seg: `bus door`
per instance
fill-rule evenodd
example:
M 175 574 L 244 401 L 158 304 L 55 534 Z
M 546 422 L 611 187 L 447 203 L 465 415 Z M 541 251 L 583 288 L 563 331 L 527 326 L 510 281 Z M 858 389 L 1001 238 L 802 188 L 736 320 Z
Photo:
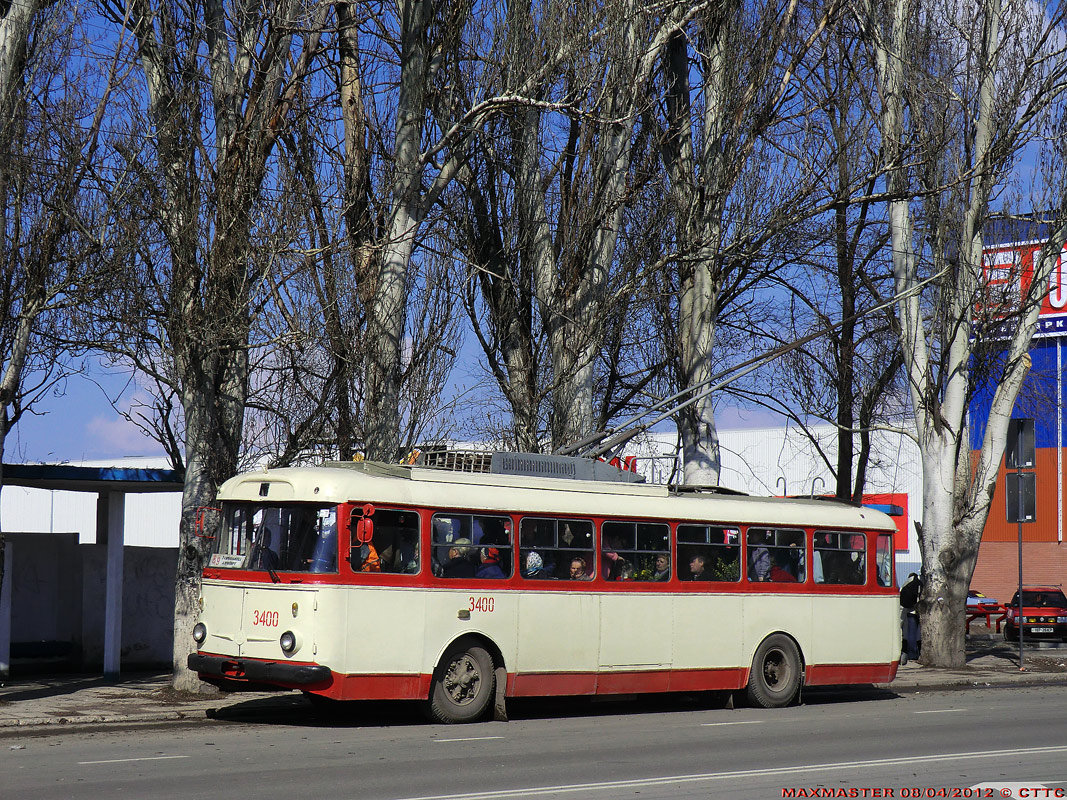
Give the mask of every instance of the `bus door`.
M 667 524 L 613 520 L 602 523 L 601 562 L 602 577 L 609 583 L 609 590 L 600 597 L 599 664 L 600 669 L 646 669 L 670 666 L 672 659 L 674 600 L 667 591 L 647 591 L 658 588 L 666 589 L 664 568 L 669 571 L 670 555 L 670 530 Z
M 515 694 L 593 694 L 596 690 L 600 598 L 591 590 L 597 568 L 595 561 L 594 530 L 592 520 L 526 517 L 520 521 L 519 545 L 523 579 L 519 605 Z

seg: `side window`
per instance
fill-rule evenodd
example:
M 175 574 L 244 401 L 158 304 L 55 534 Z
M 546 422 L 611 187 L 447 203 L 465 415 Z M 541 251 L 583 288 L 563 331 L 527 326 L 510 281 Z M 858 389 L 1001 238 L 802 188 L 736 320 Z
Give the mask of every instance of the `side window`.
M 735 528 L 701 525 L 680 524 L 677 529 L 678 549 L 677 571 L 680 579 L 696 581 L 738 581 L 740 577 L 740 530 Z
M 879 586 L 887 587 L 895 585 L 893 577 L 894 558 L 893 539 L 892 534 L 878 534 L 876 555 L 877 561 L 877 578 Z
M 498 516 L 441 513 L 433 515 L 432 531 L 434 574 L 446 578 L 504 579 L 510 577 L 512 568 L 512 534 L 510 517 Z
M 373 532 L 370 541 L 361 543 L 356 540 L 356 515 L 348 521 L 351 532 L 351 546 L 349 561 L 354 572 L 373 573 L 416 574 L 419 570 L 419 541 L 420 519 L 416 511 L 377 508 L 370 519 L 373 524 Z
M 523 577 L 532 580 L 554 579 L 571 580 L 588 580 L 592 578 L 595 570 L 593 536 L 593 524 L 590 520 L 524 518 L 520 524 L 520 561 Z
M 806 581 L 805 548 L 805 533 L 800 530 L 792 530 L 757 528 L 750 528 L 747 533 L 748 557 L 748 577 L 749 581 L 792 583 Z
M 670 578 L 670 545 L 669 526 L 661 523 L 647 523 L 616 521 L 602 523 L 601 561 L 602 574 L 606 580 L 664 581 Z
M 373 542 L 380 560 L 381 572 L 397 574 L 416 574 L 419 570 L 419 516 L 415 511 L 377 510 L 374 515 L 374 529 Z
M 863 585 L 866 581 L 866 540 L 864 535 L 852 533 L 817 531 L 814 540 L 813 571 L 816 583 L 843 585 Z

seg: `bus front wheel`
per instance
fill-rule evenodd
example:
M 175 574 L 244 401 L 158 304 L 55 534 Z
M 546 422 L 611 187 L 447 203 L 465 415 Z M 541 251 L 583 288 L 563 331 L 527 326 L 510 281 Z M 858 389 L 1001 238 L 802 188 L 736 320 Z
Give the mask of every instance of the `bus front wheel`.
M 430 715 L 434 720 L 447 724 L 473 722 L 484 716 L 492 699 L 495 685 L 494 663 L 491 655 L 482 647 L 472 644 L 461 644 L 446 652 L 435 672 L 428 707 Z
M 765 708 L 776 708 L 788 706 L 796 697 L 800 687 L 802 675 L 802 667 L 799 652 L 794 642 L 787 636 L 780 634 L 774 634 L 762 642 L 754 657 L 747 688 L 747 697 L 752 704 Z

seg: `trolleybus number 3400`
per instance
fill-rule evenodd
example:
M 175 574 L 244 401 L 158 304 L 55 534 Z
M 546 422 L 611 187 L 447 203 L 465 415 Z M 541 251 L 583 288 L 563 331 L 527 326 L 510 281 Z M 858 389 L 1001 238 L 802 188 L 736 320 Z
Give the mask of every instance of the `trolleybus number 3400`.
M 279 613 L 276 611 L 255 610 L 253 613 L 253 625 L 258 626 L 277 627 L 279 623 Z
M 469 610 L 489 613 L 494 611 L 494 597 L 477 597 L 471 596 L 469 599 Z

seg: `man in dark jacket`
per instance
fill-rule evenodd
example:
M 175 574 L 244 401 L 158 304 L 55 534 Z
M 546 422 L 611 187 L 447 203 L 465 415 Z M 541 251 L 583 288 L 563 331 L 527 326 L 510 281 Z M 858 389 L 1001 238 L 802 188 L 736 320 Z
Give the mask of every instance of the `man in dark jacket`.
M 916 609 L 922 586 L 919 576 L 915 573 L 910 573 L 907 580 L 901 588 L 899 598 L 901 609 L 904 644 L 901 661 L 902 665 L 909 659 L 915 659 L 919 657 L 921 643 L 920 639 L 919 618 Z

